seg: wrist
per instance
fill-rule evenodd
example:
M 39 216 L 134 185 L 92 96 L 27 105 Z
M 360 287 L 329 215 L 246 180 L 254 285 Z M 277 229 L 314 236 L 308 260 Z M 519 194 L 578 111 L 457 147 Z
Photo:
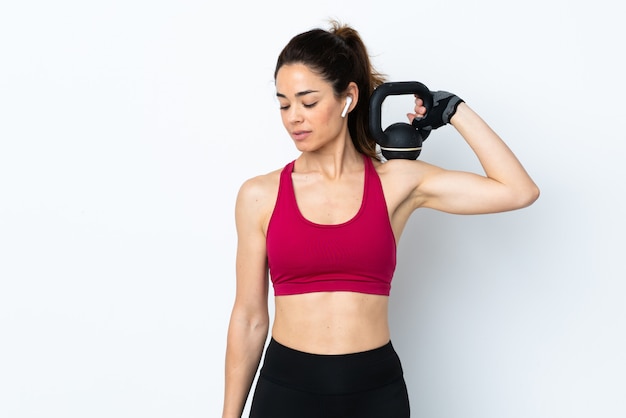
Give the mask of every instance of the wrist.
M 462 100 L 457 106 L 455 111 L 451 118 L 449 123 L 455 127 L 460 124 L 461 124 L 471 116 L 472 112 L 468 105 Z

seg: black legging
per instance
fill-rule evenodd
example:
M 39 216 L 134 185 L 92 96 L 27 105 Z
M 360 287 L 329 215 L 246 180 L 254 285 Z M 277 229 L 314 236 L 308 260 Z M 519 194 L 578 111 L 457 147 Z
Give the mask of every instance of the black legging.
M 301 352 L 284 346 L 272 339 L 267 348 L 252 402 L 250 418 L 409 418 L 409 401 L 400 361 L 391 343 L 376 349 L 360 353 L 336 355 L 320 355 Z

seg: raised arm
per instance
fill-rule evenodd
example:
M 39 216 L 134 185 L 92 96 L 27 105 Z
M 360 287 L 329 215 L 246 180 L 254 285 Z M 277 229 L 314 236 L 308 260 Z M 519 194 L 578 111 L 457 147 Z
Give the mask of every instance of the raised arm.
M 447 170 L 424 163 L 418 164 L 417 184 L 412 193 L 412 199 L 415 207 L 426 207 L 451 213 L 464 214 L 477 214 L 501 212 L 523 208 L 533 203 L 539 197 L 539 189 L 511 150 L 486 122 L 464 102 L 452 95 L 459 100 L 453 110 L 449 105 L 448 110 L 453 111 L 447 120 L 444 112 L 443 119 L 436 128 L 446 123 L 453 125 L 477 156 L 484 171 L 483 175 L 479 174 Z M 416 113 L 422 110 L 419 98 L 416 102 Z
M 268 300 L 268 280 L 265 237 L 263 229 L 263 215 L 267 197 L 260 180 L 254 179 L 245 182 L 238 194 L 235 213 L 238 241 L 236 260 L 236 295 L 229 324 L 225 365 L 225 390 L 222 418 L 240 418 L 261 358 L 269 327 Z

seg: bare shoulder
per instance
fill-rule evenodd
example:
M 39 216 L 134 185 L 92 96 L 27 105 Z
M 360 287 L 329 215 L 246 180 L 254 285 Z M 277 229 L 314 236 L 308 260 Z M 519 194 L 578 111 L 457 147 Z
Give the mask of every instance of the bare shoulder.
M 422 160 L 396 159 L 381 162 L 374 161 L 376 169 L 380 175 L 409 175 L 413 176 L 418 175 L 421 173 L 425 173 L 433 169 L 437 169 L 437 167 Z
M 239 190 L 238 199 L 246 202 L 250 200 L 255 201 L 262 200 L 268 197 L 267 195 L 272 193 L 273 191 L 277 193 L 281 169 L 277 170 L 250 178 L 244 181 Z
M 404 186 L 415 190 L 426 174 L 438 168 L 421 160 L 395 159 L 383 162 L 374 162 L 378 174 L 384 184 L 392 185 L 396 187 Z
M 438 167 L 420 160 L 394 159 L 383 162 L 374 162 L 377 171 L 379 175 L 388 205 L 392 212 L 400 207 L 406 207 L 410 210 L 417 208 L 423 203 L 423 197 L 420 192 L 420 186 L 426 177 L 436 171 L 442 170 Z
M 253 177 L 246 180 L 241 185 L 237 196 L 236 209 L 236 215 L 238 219 L 244 219 L 258 223 L 262 226 L 266 225 L 275 204 L 277 196 L 281 169 L 278 169 L 271 172 Z

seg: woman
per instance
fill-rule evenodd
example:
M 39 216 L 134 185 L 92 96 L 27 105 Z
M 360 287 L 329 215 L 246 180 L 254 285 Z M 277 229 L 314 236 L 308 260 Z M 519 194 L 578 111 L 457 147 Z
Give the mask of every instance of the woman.
M 421 99 L 416 96 L 414 112 L 407 115 L 416 127 L 436 128 L 451 123 L 474 151 L 484 168 L 484 175 L 446 170 L 418 160 L 381 160 L 368 130 L 369 96 L 385 79 L 372 68 L 366 48 L 355 29 L 334 22 L 330 30 L 315 29 L 293 37 L 280 54 L 275 71 L 276 92 L 283 124 L 301 155 L 281 169 L 247 180 L 240 189 L 236 202 L 237 250 L 237 289 L 228 332 L 223 418 L 240 417 L 260 363 L 269 328 L 268 293 L 270 279 L 275 293 L 275 317 L 270 340 L 252 401 L 250 418 L 358 417 L 397 418 L 409 416 L 408 397 L 399 360 L 391 344 L 388 322 L 388 297 L 396 259 L 396 246 L 409 217 L 418 208 L 430 208 L 455 214 L 477 214 L 507 211 L 528 206 L 538 198 L 538 188 L 503 141 L 463 100 L 447 92 L 435 92 L 436 105 L 427 113 Z

